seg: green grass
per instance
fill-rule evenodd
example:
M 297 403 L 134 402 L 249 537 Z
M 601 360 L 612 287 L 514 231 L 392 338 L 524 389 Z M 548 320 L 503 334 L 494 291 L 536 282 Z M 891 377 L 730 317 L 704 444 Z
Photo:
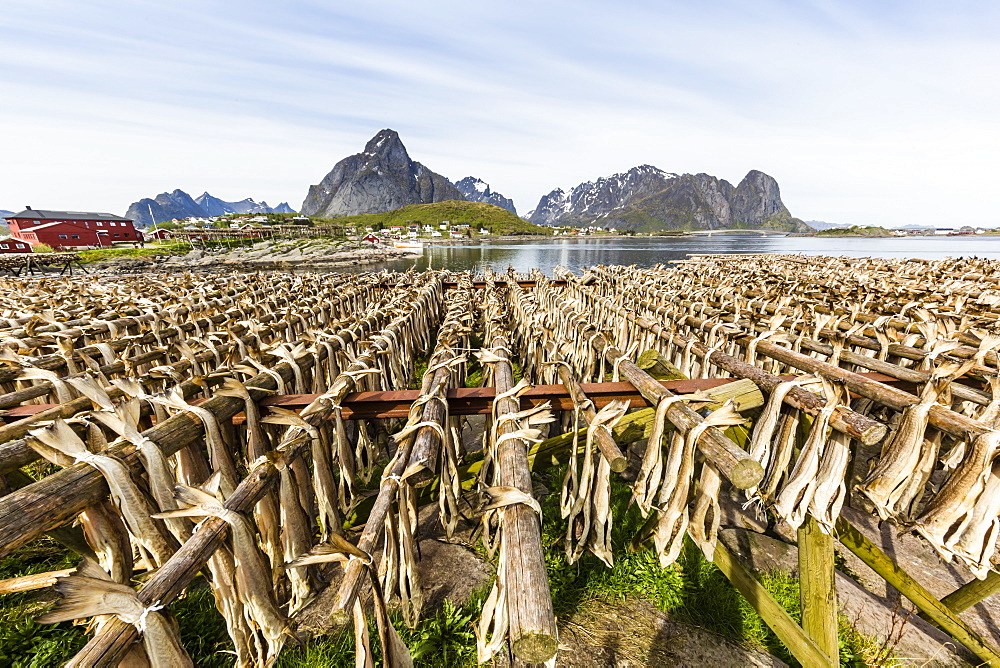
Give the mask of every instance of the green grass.
M 881 237 L 887 237 L 892 236 L 890 232 L 884 228 L 873 226 L 852 226 L 848 228 L 836 228 L 817 231 L 814 235 L 819 236 L 839 237 L 844 236 Z
M 587 601 L 592 599 L 621 600 L 631 597 L 648 601 L 678 621 L 705 628 L 737 642 L 767 651 L 792 665 L 799 665 L 751 606 L 713 563 L 709 562 L 691 541 L 687 540 L 678 561 L 667 568 L 661 568 L 652 550 L 629 551 L 628 544 L 644 521 L 634 504 L 629 504 L 630 490 L 623 482 L 613 479 L 612 488 L 614 568 L 609 569 L 589 552 L 575 564 L 568 565 L 563 548 L 565 524 L 560 517 L 558 495 L 564 468 L 551 469 L 547 485 L 552 492 L 543 502 L 543 543 L 546 547 L 546 560 L 555 613 L 561 619 L 567 619 Z M 845 617 L 840 622 L 841 666 L 867 665 L 864 658 L 876 655 L 878 643 L 858 632 Z M 801 618 L 798 580 L 783 572 L 758 574 L 758 580 L 797 622 Z
M 50 625 L 38 624 L 32 620 L 52 608 L 52 602 L 38 596 L 37 592 L 26 592 L 0 596 L 0 665 L 16 668 L 41 668 L 63 663 L 85 645 L 87 639 L 81 628 L 75 627 L 69 622 Z M 56 543 L 46 537 L 0 560 L 0 579 L 4 579 L 75 567 L 77 559 Z
M 186 244 L 176 244 L 169 246 L 162 246 L 139 248 L 106 248 L 79 252 L 83 264 L 115 259 L 146 258 L 186 252 L 190 250 L 190 246 Z
M 559 620 L 567 620 L 590 600 L 645 599 L 675 620 L 701 627 L 745 645 L 766 650 L 790 664 L 798 665 L 746 600 L 732 586 L 722 573 L 688 540 L 676 564 L 662 569 L 651 550 L 629 551 L 628 545 L 645 520 L 630 501 L 630 490 L 622 481 L 613 478 L 612 489 L 614 567 L 610 569 L 589 553 L 574 565 L 568 565 L 563 548 L 565 524 L 560 515 L 558 498 L 564 467 L 553 467 L 538 476 L 552 492 L 542 500 L 543 517 L 542 538 L 554 609 Z M 73 656 L 87 642 L 84 629 L 70 624 L 40 625 L 31 620 L 51 607 L 51 597 L 39 596 L 40 592 L 0 596 L 0 665 L 27 668 L 59 665 Z M 413 654 L 417 666 L 475 666 L 475 638 L 472 630 L 488 590 L 482 589 L 463 607 L 449 603 L 420 622 L 415 629 L 407 629 L 396 616 L 394 624 Z M 170 605 L 180 624 L 182 643 L 199 668 L 227 668 L 235 663 L 224 620 L 217 611 L 211 591 L 203 581 L 196 581 L 185 597 Z M 303 647 L 289 642 L 275 665 L 282 667 L 352 667 L 354 650 L 353 632 L 347 631 L 309 641 Z M 46 537 L 0 560 L 0 579 L 73 567 L 78 559 Z M 840 657 L 842 666 L 895 665 L 891 647 L 859 633 L 847 618 L 840 617 Z M 758 579 L 795 620 L 800 620 L 798 581 L 784 572 L 759 574 Z M 373 647 L 376 666 L 380 661 L 380 649 Z M 372 623 L 372 644 L 377 647 L 377 635 Z
M 466 606 L 457 606 L 448 601 L 433 615 L 425 618 L 413 629 L 408 629 L 397 615 L 392 616 L 394 626 L 410 650 L 416 667 L 425 668 L 476 666 L 476 649 L 473 625 L 477 620 L 486 592 L 477 592 Z M 309 641 L 304 647 L 292 645 L 287 646 L 275 664 L 277 668 L 350 668 L 354 666 L 355 645 L 353 631 L 345 630 L 333 635 Z M 375 665 L 381 665 L 381 650 L 377 641 L 377 630 L 373 620 L 369 619 L 369 633 Z
M 493 235 L 521 235 L 530 234 L 547 235 L 551 234 L 551 229 L 533 224 L 502 208 L 487 203 L 450 200 L 438 203 L 409 205 L 386 213 L 364 214 L 320 221 L 316 224 L 329 224 L 359 227 L 387 227 L 417 223 L 421 225 L 427 224 L 437 226 L 443 221 L 449 221 L 451 225 L 468 224 L 474 229 L 485 228 Z

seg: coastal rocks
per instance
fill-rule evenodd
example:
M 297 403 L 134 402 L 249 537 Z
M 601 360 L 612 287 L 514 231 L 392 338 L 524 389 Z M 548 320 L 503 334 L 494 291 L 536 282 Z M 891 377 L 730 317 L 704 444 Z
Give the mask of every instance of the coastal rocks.
M 155 259 L 118 259 L 94 265 L 94 269 L 101 273 L 125 274 L 142 273 L 154 269 L 158 271 L 215 270 L 234 270 L 287 269 L 295 267 L 314 267 L 324 269 L 335 269 L 341 267 L 363 266 L 412 257 L 416 251 L 391 247 L 374 247 L 350 241 L 336 241 L 328 239 L 292 240 L 264 241 L 251 246 L 227 250 L 213 249 L 194 249 L 186 253 L 159 257 Z
M 311 186 L 300 211 L 307 216 L 331 217 L 384 212 L 412 204 L 431 203 L 449 200 L 464 200 L 462 193 L 445 178 L 417 162 L 411 160 L 397 133 L 389 128 L 377 133 L 367 144 L 363 152 L 348 157 L 338 162 L 319 184 Z

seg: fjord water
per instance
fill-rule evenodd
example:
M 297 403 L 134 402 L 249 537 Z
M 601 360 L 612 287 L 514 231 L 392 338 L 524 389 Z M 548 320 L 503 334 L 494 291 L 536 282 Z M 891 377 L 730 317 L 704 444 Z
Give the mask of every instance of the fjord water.
M 908 237 L 896 238 L 808 237 L 756 237 L 716 235 L 712 237 L 596 237 L 482 241 L 475 244 L 428 245 L 421 256 L 374 266 L 357 267 L 362 271 L 386 269 L 400 271 L 413 267 L 419 271 L 429 268 L 480 271 L 487 267 L 502 273 L 511 265 L 516 272 L 526 272 L 535 267 L 548 275 L 560 264 L 575 271 L 598 264 L 638 265 L 642 268 L 683 258 L 692 253 L 794 253 L 835 256 L 940 259 L 947 257 L 974 256 L 1000 259 L 1000 236 Z

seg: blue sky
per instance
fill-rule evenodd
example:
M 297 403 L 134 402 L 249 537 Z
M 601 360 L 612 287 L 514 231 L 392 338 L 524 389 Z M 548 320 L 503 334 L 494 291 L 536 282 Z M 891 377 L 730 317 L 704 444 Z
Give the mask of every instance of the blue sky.
M 475 174 L 514 200 L 521 214 L 533 208 L 542 194 L 646 163 L 674 172 L 706 172 L 736 183 L 752 168 L 776 177 L 786 204 L 796 217 L 862 224 L 1000 224 L 1000 19 L 1000 4 L 983 2 L 545 2 L 449 2 L 189 1 L 157 2 L 6 0 L 0 17 L 0 131 L 5 159 L 0 162 L 0 208 L 67 208 L 123 212 L 131 201 L 176 188 L 233 200 L 248 197 L 300 206 L 308 187 L 382 128 L 397 129 L 413 158 L 453 179 Z

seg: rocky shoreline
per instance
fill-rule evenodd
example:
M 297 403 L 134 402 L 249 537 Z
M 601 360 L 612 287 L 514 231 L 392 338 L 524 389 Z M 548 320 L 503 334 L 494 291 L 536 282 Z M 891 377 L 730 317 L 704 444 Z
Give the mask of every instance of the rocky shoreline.
M 372 246 L 359 242 L 324 239 L 264 241 L 249 247 L 229 249 L 195 249 L 183 254 L 144 258 L 127 258 L 102 261 L 91 266 L 91 270 L 105 274 L 127 274 L 151 271 L 171 273 L 181 271 L 249 271 L 290 269 L 300 267 L 312 267 L 328 269 L 371 265 L 420 255 L 421 251 L 383 246 Z

